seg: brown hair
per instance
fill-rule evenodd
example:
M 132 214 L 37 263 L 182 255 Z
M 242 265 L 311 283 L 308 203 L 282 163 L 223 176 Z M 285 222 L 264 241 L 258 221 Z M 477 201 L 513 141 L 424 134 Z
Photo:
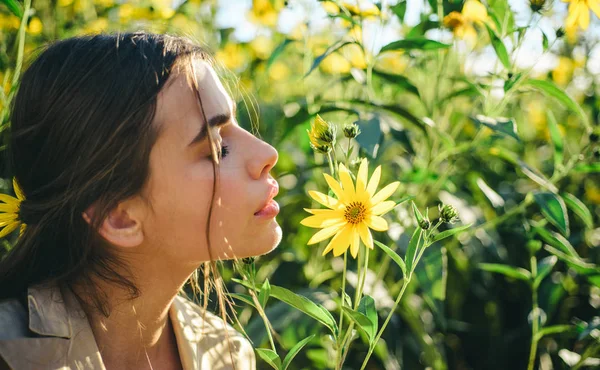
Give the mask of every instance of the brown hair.
M 125 266 L 110 250 L 96 231 L 108 214 L 120 202 L 139 193 L 150 177 L 149 155 L 159 133 L 153 122 L 158 94 L 168 83 L 170 76 L 182 70 L 196 88 L 192 61 L 198 59 L 212 62 L 206 51 L 186 38 L 140 32 L 73 37 L 47 45 L 23 75 L 17 94 L 11 106 L 11 123 L 8 153 L 13 172 L 26 198 L 21 205 L 19 216 L 27 226 L 24 233 L 0 263 L 0 300 L 21 294 L 31 285 L 53 281 L 70 288 L 82 304 L 88 304 L 73 289 L 74 285 L 83 286 L 93 300 L 91 307 L 108 316 L 110 311 L 104 295 L 94 283 L 94 278 L 120 285 L 129 291 L 131 298 L 139 297 L 139 291 Z M 214 275 L 220 307 L 224 316 L 223 290 L 216 266 L 213 261 L 205 264 L 205 289 L 208 285 L 209 269 Z M 212 144 L 214 179 L 212 200 L 206 230 L 211 254 L 209 229 L 218 175 L 218 161 L 215 149 Z M 82 213 L 94 203 L 95 209 L 90 226 L 83 218 Z M 190 280 L 195 293 L 199 292 L 196 271 Z M 214 143 L 209 129 L 209 140 Z

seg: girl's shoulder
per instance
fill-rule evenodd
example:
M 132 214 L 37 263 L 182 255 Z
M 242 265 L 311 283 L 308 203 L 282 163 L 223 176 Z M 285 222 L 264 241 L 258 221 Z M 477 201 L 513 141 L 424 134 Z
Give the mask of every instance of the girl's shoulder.
M 234 370 L 256 370 L 256 363 L 253 346 L 243 335 L 220 317 L 204 309 L 184 296 L 176 296 L 170 311 L 170 316 L 178 343 L 182 361 L 198 362 L 194 364 L 190 363 L 190 368 L 228 369 L 235 363 Z

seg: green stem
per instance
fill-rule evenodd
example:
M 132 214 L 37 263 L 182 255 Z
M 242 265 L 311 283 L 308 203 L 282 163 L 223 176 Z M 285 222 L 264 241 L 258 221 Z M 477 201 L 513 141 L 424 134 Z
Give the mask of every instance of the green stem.
M 332 177 L 336 178 L 335 173 L 333 162 L 333 160 L 331 156 L 331 152 L 328 152 L 327 155 L 330 169 L 331 175 Z
M 342 279 L 341 298 L 339 323 L 338 327 L 339 333 L 342 333 L 343 327 L 343 319 L 344 313 L 343 309 L 345 302 L 345 295 L 346 297 L 345 288 L 346 279 L 347 261 L 347 250 L 344 254 L 344 263 Z M 340 335 L 336 338 L 336 342 L 338 346 L 336 362 L 339 363 L 341 359 Z
M 367 355 L 364 360 L 360 369 L 361 370 L 365 369 L 365 367 L 376 345 L 389 322 L 395 311 L 403 295 L 406 288 L 410 282 L 410 278 L 404 280 L 405 281 L 398 296 L 385 321 L 369 348 Z
M 528 367 L 527 370 L 533 370 L 535 364 L 537 348 L 538 341 L 539 321 L 539 312 L 537 290 L 536 286 L 532 286 L 532 334 L 530 352 Z M 537 261 L 535 256 L 531 256 L 531 271 L 532 279 L 535 279 L 537 275 Z
M 257 290 L 255 282 L 253 277 L 253 279 L 247 279 L 251 282 L 253 289 L 249 291 L 250 294 L 258 312 L 265 326 L 270 344 L 273 351 L 277 352 L 271 331 L 273 330 L 263 309 L 255 293 Z

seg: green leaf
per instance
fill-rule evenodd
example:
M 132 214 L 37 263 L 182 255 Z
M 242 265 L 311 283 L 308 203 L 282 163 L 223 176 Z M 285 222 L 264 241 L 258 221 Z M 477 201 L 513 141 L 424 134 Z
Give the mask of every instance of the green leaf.
M 479 125 L 483 125 L 487 127 L 500 134 L 511 137 L 519 141 L 521 140 L 517 134 L 517 130 L 515 121 L 511 118 L 493 118 L 482 115 L 477 115 L 468 117 L 475 123 Z
M 556 226 L 564 236 L 569 236 L 569 224 L 566 206 L 561 197 L 552 193 L 546 192 L 535 192 L 533 193 L 536 203 L 540 206 L 542 213 L 546 219 Z
M 479 268 L 490 272 L 499 273 L 509 277 L 525 281 L 531 281 L 531 276 L 530 272 L 522 268 L 509 266 L 508 265 L 500 264 L 484 263 L 480 263 Z
M 404 277 L 408 276 L 407 275 L 406 266 L 404 262 L 400 256 L 394 251 L 385 245 L 374 239 L 374 243 L 382 249 L 401 269 Z
M 593 218 L 591 213 L 584 203 L 579 199 L 573 195 L 569 193 L 563 193 L 562 196 L 568 208 L 569 208 L 584 222 L 585 226 L 589 229 L 593 229 Z
M 414 259 L 415 259 L 417 250 L 420 243 L 422 233 L 422 229 L 419 227 L 417 227 L 414 232 L 409 242 L 405 258 L 406 268 L 408 272 L 408 277 L 410 278 L 412 276 Z
M 513 74 L 512 77 L 505 81 L 504 86 L 504 91 L 507 92 L 523 77 L 523 74 L 520 72 Z
M 23 17 L 23 11 L 21 8 L 21 6 L 17 1 L 13 0 L 2 0 L 2 1 L 13 14 L 18 17 L 21 18 Z
M 569 241 L 559 233 L 549 231 L 545 227 L 535 226 L 534 224 L 533 231 L 541 237 L 541 239 L 550 245 L 560 250 L 568 255 L 576 258 L 581 260 L 581 258 L 576 251 Z
M 258 299 L 259 302 L 263 308 L 266 306 L 268 299 L 270 295 L 271 287 L 269 282 L 267 278 L 265 282 L 262 286 L 259 292 Z
M 506 68 L 509 69 L 511 68 L 509 56 L 505 46 L 502 41 L 493 29 L 486 23 L 484 23 L 486 27 L 493 47 L 499 59 Z
M 554 165 L 555 169 L 562 164 L 563 158 L 564 146 L 563 142 L 557 122 L 552 111 L 548 109 L 547 112 L 547 117 L 548 127 L 551 139 L 553 143 L 554 149 Z
M 366 318 L 367 317 L 371 325 L 365 330 L 370 339 L 370 343 L 372 344 L 376 336 L 378 328 L 378 318 L 377 311 L 375 307 L 374 300 L 371 296 L 365 295 L 361 298 L 358 308 L 358 312 L 363 314 Z
M 279 57 L 284 50 L 289 44 L 294 42 L 295 40 L 290 39 L 286 39 L 276 47 L 270 56 L 266 64 L 266 70 L 268 71 L 271 66 L 275 60 Z
M 550 81 L 546 80 L 528 79 L 523 84 L 523 86 L 529 86 L 541 92 L 547 96 L 555 99 L 561 103 L 567 108 L 573 112 L 579 115 L 583 122 L 586 127 L 589 127 L 589 122 L 587 117 L 578 103 L 573 99 L 565 92 L 560 88 Z
M 343 310 L 354 323 L 367 334 L 370 344 L 374 338 L 371 333 L 376 332 L 377 328 L 373 328 L 371 322 L 368 317 L 364 314 L 360 312 L 355 311 L 348 307 L 344 306 Z
M 357 42 L 351 41 L 345 41 L 341 40 L 332 45 L 322 54 L 315 58 L 312 65 L 310 69 L 303 77 L 307 77 L 314 69 L 318 67 L 321 62 L 328 56 L 332 53 L 338 50 L 344 46 L 350 44 L 354 44 Z
M 281 370 L 281 365 L 282 367 L 281 361 L 277 353 L 270 349 L 268 349 L 256 348 L 255 350 L 262 359 L 266 362 L 272 367 L 277 370 Z
M 302 340 L 292 347 L 286 356 L 283 362 L 281 370 L 286 370 L 287 368 L 290 364 L 293 359 L 306 344 L 316 336 L 314 334 Z
M 410 39 L 409 38 L 401 40 L 395 41 L 383 46 L 379 53 L 381 53 L 392 50 L 407 50 L 412 49 L 427 50 L 431 50 L 442 49 L 450 47 L 452 45 L 441 43 L 437 41 L 421 38 L 414 38 Z
M 387 73 L 374 69 L 372 74 L 383 79 L 409 92 L 414 94 L 420 98 L 420 94 L 418 88 L 413 84 L 410 81 L 407 77 L 400 75 Z
M 355 122 L 359 127 L 361 132 L 355 139 L 358 143 L 372 159 L 377 156 L 381 141 L 383 137 L 383 134 L 381 129 L 381 125 L 379 117 L 375 116 L 367 121 L 363 120 L 359 120 Z
M 519 159 L 516 159 L 516 163 L 524 174 L 528 177 L 535 182 L 548 190 L 553 193 L 557 193 L 559 191 L 554 184 L 547 179 L 544 175 L 534 168 L 529 166 L 528 164 Z
M 239 300 L 255 308 L 256 308 L 255 304 L 251 296 L 250 295 L 235 293 L 228 293 L 229 295 L 230 296 Z
M 399 19 L 399 20 L 402 25 L 404 22 L 404 17 L 406 12 L 407 6 L 407 1 L 403 0 L 401 0 L 395 5 L 390 7 L 390 8 L 393 12 Z
M 586 164 L 581 164 L 577 165 L 572 169 L 576 172 L 585 173 L 600 173 L 600 163 Z
M 414 202 L 411 201 L 412 206 L 414 214 L 417 220 L 419 226 L 423 221 L 424 219 L 421 213 L 418 209 Z
M 537 276 L 535 277 L 533 286 L 535 290 L 541 283 L 544 278 L 549 274 L 556 263 L 558 259 L 556 256 L 552 255 L 545 258 L 538 262 L 537 267 Z
M 331 313 L 322 306 L 303 296 L 297 294 L 287 289 L 277 286 L 271 285 L 271 292 L 270 296 L 283 302 L 297 309 L 318 321 L 330 329 L 335 334 L 337 334 L 337 325 Z M 248 282 L 233 277 L 232 281 L 239 283 L 250 289 L 256 289 Z M 260 290 L 257 287 L 256 290 Z
M 549 44 L 548 38 L 546 34 L 543 31 L 542 34 L 543 40 L 542 38 L 543 51 L 547 51 Z
M 472 224 L 469 224 L 465 225 L 447 230 L 446 230 L 435 235 L 431 240 L 431 244 L 446 238 L 452 236 L 465 230 L 472 226 Z

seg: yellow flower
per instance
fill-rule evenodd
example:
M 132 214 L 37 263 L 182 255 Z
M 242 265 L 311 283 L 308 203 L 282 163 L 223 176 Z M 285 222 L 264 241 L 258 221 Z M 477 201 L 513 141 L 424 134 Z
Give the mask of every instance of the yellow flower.
M 380 11 L 378 7 L 373 4 L 369 4 L 367 7 L 361 8 L 356 5 L 345 2 L 341 5 L 347 9 L 351 16 L 358 16 L 366 18 L 371 17 L 375 17 L 380 15 Z
M 338 14 L 340 10 L 339 6 L 332 1 L 322 1 L 321 4 L 326 12 L 330 14 Z
M 590 20 L 590 15 L 589 13 L 590 9 L 595 13 L 597 17 L 600 17 L 600 0 L 561 0 L 564 2 L 569 2 L 568 13 L 565 23 L 566 28 L 572 31 L 578 26 L 585 30 L 588 28 Z
M 448 14 L 443 20 L 444 25 L 452 30 L 456 37 L 466 39 L 473 44 L 476 39 L 477 35 L 474 25 L 483 23 L 487 20 L 488 16 L 487 10 L 483 4 L 476 0 L 466 0 L 461 13 L 454 11 Z
M 330 54 L 324 59 L 322 61 L 319 66 L 322 71 L 326 73 L 333 74 L 345 74 L 350 72 L 352 67 L 351 63 L 345 58 L 336 52 L 335 52 Z
M 326 121 L 317 113 L 315 120 L 311 124 L 311 129 L 307 131 L 311 144 L 314 148 L 329 147 L 333 147 L 335 144 L 337 131 L 335 125 L 331 124 Z
M 394 208 L 397 204 L 392 201 L 386 201 L 397 189 L 400 183 L 394 182 L 375 193 L 378 186 L 381 174 L 381 165 L 375 169 L 370 180 L 368 180 L 368 160 L 362 159 L 356 178 L 356 185 L 355 187 L 349 171 L 343 164 L 339 164 L 340 183 L 327 174 L 323 175 L 337 199 L 316 191 L 309 191 L 310 196 L 315 200 L 330 209 L 304 209 L 313 215 L 301 220 L 302 225 L 315 228 L 322 228 L 308 241 L 308 245 L 314 244 L 333 236 L 323 252 L 323 256 L 333 250 L 334 256 L 339 256 L 349 249 L 353 257 L 357 257 L 361 239 L 368 248 L 373 249 L 373 239 L 369 228 L 378 231 L 386 231 L 389 227 L 386 220 L 381 216 Z
M 569 58 L 564 56 L 559 56 L 559 62 L 556 68 L 552 72 L 552 78 L 558 85 L 562 86 L 566 86 L 571 81 L 575 67 L 573 60 Z
M 27 32 L 31 34 L 32 35 L 37 35 L 41 33 L 42 31 L 43 26 L 41 20 L 37 17 L 33 17 L 29 22 L 27 29 Z
M 284 63 L 279 61 L 275 61 L 270 68 L 268 73 L 270 78 L 275 81 L 279 81 L 284 79 L 288 77 L 290 73 L 289 67 Z
M 247 56 L 242 46 L 238 44 L 233 43 L 229 42 L 221 50 L 216 51 L 216 59 L 222 62 L 228 69 L 235 70 L 240 68 L 244 66 L 247 60 Z
M 252 0 L 252 8 L 249 15 L 250 20 L 256 23 L 261 24 L 265 26 L 272 27 L 277 24 L 278 17 L 278 13 L 284 5 L 283 0 Z
M 249 44 L 250 47 L 255 56 L 260 59 L 268 59 L 273 51 L 274 47 L 272 38 L 262 35 L 260 35 L 252 40 Z
M 21 225 L 20 234 L 22 234 L 25 228 L 25 224 L 20 221 L 18 213 L 20 208 L 21 201 L 24 200 L 24 196 L 15 178 L 13 178 L 13 188 L 17 198 L 4 194 L 0 194 L 0 204 L 0 228 L 3 228 L 0 232 L 0 238 L 2 238 L 9 234 Z

